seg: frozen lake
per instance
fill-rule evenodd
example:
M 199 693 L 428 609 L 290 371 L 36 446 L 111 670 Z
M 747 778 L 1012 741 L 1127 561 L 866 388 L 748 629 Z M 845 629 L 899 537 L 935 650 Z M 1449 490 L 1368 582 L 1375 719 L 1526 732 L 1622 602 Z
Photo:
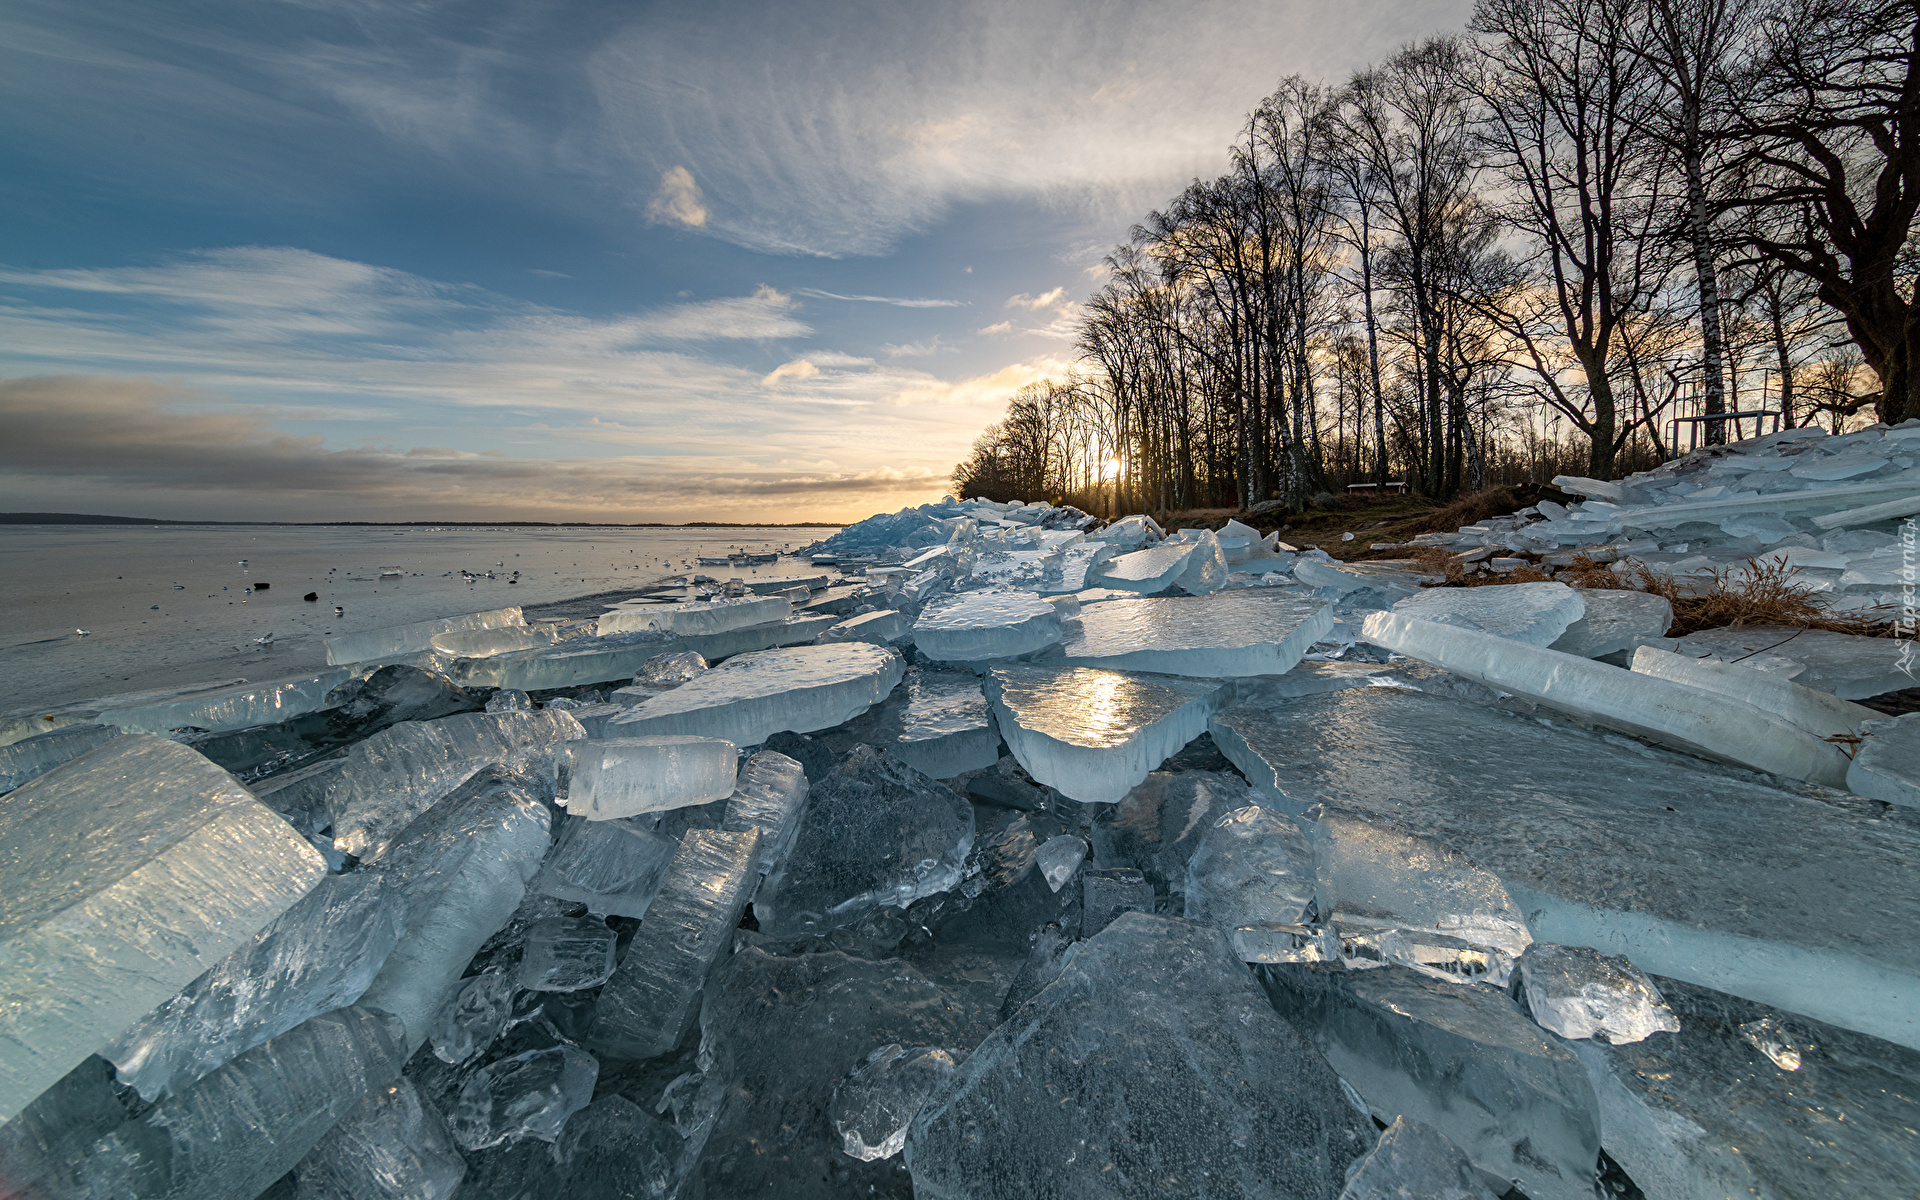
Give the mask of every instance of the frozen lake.
M 173 684 L 225 679 L 282 677 L 325 666 L 325 636 L 512 605 L 528 606 L 617 589 L 632 589 L 698 571 L 721 578 L 780 576 L 806 570 L 790 558 L 758 568 L 697 568 L 695 558 L 740 549 L 762 553 L 806 545 L 835 531 L 826 528 L 592 529 L 143 526 L 0 526 L 0 607 L 7 629 L 0 643 L 0 709 L 65 702 Z M 268 632 L 275 636 L 269 648 L 253 643 Z M 402 578 L 380 578 L 382 570 L 401 570 Z

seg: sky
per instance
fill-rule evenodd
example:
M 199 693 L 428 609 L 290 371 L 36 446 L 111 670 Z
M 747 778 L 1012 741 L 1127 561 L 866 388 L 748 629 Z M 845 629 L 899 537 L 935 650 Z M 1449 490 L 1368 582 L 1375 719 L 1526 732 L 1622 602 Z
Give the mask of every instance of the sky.
M 1470 0 L 1000 0 L 645 3 L 470 0 L 9 0 L 0 10 L 0 510 L 106 513 L 189 520 L 846 521 L 938 498 L 972 440 L 1020 386 L 1071 368 L 1078 304 L 1103 281 L 1102 256 L 1193 177 L 1218 175 L 1243 116 L 1287 74 L 1336 81 L 1407 41 L 1464 24 Z

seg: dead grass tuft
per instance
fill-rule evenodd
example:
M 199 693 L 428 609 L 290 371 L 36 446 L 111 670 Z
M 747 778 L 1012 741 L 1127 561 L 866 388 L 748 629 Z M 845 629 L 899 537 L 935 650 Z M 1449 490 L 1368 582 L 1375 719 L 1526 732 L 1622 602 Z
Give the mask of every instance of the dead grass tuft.
M 1675 582 L 1640 566 L 1635 583 L 1642 590 L 1661 595 L 1671 603 L 1676 618 L 1668 636 L 1678 636 L 1715 628 L 1763 625 L 1826 630 L 1865 636 L 1888 636 L 1891 624 L 1829 615 L 1826 610 L 1828 600 L 1809 585 L 1796 579 L 1799 569 L 1777 561 L 1764 564 L 1751 560 L 1713 574 L 1711 585 L 1697 594 L 1684 594 Z

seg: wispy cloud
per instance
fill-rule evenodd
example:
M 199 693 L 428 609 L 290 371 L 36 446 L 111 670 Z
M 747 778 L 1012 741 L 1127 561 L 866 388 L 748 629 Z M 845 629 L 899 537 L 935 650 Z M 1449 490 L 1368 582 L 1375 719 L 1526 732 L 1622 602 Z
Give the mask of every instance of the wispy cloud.
M 941 308 L 964 307 L 966 302 L 957 300 L 926 298 L 901 298 L 867 295 L 844 295 L 812 288 L 800 288 L 795 294 L 809 297 L 854 302 L 875 303 L 906 308 Z
M 1065 300 L 1066 292 L 1063 285 L 1046 292 L 1035 295 L 1022 293 L 1011 297 L 1004 303 L 1007 308 L 1018 308 L 1035 311 L 1055 306 Z
M 648 201 L 645 212 L 650 222 L 681 225 L 690 228 L 700 228 L 707 224 L 709 212 L 700 189 L 689 171 L 683 166 L 676 165 L 663 173 L 659 186 Z
M 1005 336 L 1011 333 L 1013 328 L 1010 321 L 1003 321 L 978 329 L 977 333 L 981 336 L 996 337 Z

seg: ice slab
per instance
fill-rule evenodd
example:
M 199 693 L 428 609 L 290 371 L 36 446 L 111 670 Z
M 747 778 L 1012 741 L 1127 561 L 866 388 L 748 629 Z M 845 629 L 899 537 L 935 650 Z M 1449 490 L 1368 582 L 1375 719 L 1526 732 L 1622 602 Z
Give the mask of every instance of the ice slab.
M 352 671 L 336 669 L 296 678 L 256 684 L 248 683 L 162 702 L 104 710 L 99 717 L 100 723 L 120 727 L 123 731 L 165 734 L 185 726 L 216 732 L 278 722 L 323 708 L 331 691 L 352 679 Z
M 1642 638 L 1665 636 L 1673 621 L 1672 606 L 1664 597 L 1651 593 L 1623 589 L 1584 589 L 1579 593 L 1585 604 L 1585 613 L 1548 646 L 1552 649 L 1590 659 L 1632 650 Z
M 1599 1038 L 1611 1044 L 1622 1045 L 1643 1040 L 1657 1032 L 1679 1032 L 1680 1025 L 1654 983 L 1628 960 L 1600 954 L 1593 948 L 1535 943 L 1522 955 L 1519 965 L 1525 1001 L 1537 1024 L 1567 1039 Z
M 488 658 L 499 654 L 546 648 L 561 640 L 554 628 L 508 625 L 496 628 L 467 630 L 436 634 L 430 640 L 431 649 L 438 654 L 466 658 Z
M 1920 809 L 1920 713 L 1909 713 L 1898 717 L 1879 719 L 1863 724 L 1859 730 L 1866 738 L 1855 751 L 1847 776 L 1847 788 L 1857 794 L 1888 803 Z
M 540 992 L 572 992 L 600 985 L 612 974 L 615 966 L 616 932 L 601 919 L 557 917 L 534 922 L 527 932 L 518 973 L 518 985 L 525 990 Z
M 520 607 L 510 607 L 442 619 L 376 629 L 328 638 L 324 643 L 329 665 L 353 664 L 409 656 L 431 651 L 433 637 L 439 634 L 526 626 Z
M 1707 630 L 1678 639 L 1680 644 L 1670 648 L 1685 655 L 1767 662 L 1765 669 L 1780 670 L 1799 685 L 1833 694 L 1847 700 L 1859 700 L 1915 686 L 1915 679 L 1902 668 L 1913 661 L 1902 656 L 1899 640 L 1857 636 L 1830 631 L 1766 626 L 1747 626 Z
M 1586 607 L 1582 592 L 1555 581 L 1462 588 L 1432 588 L 1394 604 L 1393 611 L 1417 619 L 1479 631 L 1537 647 L 1549 646 L 1585 615 Z
M 1060 834 L 1049 839 L 1037 848 L 1034 855 L 1034 861 L 1051 891 L 1057 894 L 1086 860 L 1088 845 L 1085 839 L 1070 834 Z
M 694 1018 L 700 993 L 714 961 L 724 949 L 758 881 L 757 866 L 761 835 L 757 826 L 743 833 L 692 829 L 685 834 L 651 907 L 616 971 L 601 992 L 594 1011 L 589 1043 L 613 1057 L 642 1059 L 672 1052 Z
M 1893 520 L 1920 513 L 1920 495 L 1910 495 L 1901 498 L 1865 505 L 1814 517 L 1812 522 L 1820 529 L 1838 529 Z
M 545 1049 L 530 1050 L 485 1066 L 464 1084 L 448 1120 L 454 1140 L 465 1150 L 478 1150 L 529 1137 L 552 1143 L 571 1114 L 589 1105 L 600 1067 L 595 1057 L 564 1043 Z
M 975 834 L 972 806 L 949 788 L 910 768 L 889 753 L 857 744 L 832 773 L 812 786 L 795 845 L 784 866 L 770 877 L 754 907 L 763 932 L 780 936 L 822 932 L 857 921 L 869 910 L 883 905 L 904 909 L 914 901 L 957 886 Z
M 1464 1153 L 1438 1130 L 1400 1116 L 1382 1133 L 1374 1149 L 1355 1166 L 1338 1200 L 1493 1200 L 1493 1195 Z
M 1013 1200 L 1033 1196 L 1335 1196 L 1351 1163 L 1374 1145 L 1373 1128 L 1341 1097 L 1339 1080 L 1294 1028 L 1276 1014 L 1218 930 L 1132 912 L 1080 947 L 1055 982 L 1021 1007 L 962 1064 L 950 1086 L 929 1100 L 909 1130 L 905 1157 L 921 1200 Z
M 724 810 L 721 828 L 729 832 L 743 833 L 756 828 L 761 832 L 760 854 L 756 869 L 763 877 L 779 867 L 792 850 L 810 791 L 809 781 L 800 763 L 778 751 L 762 750 L 751 756 L 739 771 L 736 787 Z
M 442 1114 L 404 1077 L 369 1092 L 295 1167 L 296 1184 L 293 1200 L 449 1200 L 466 1172 L 466 1165 L 454 1145 Z
M 359 873 L 349 876 L 329 876 L 245 944 L 138 1021 L 100 1052 L 116 1066 L 118 1079 L 150 1101 L 185 1088 L 234 1057 L 312 1017 L 353 1003 L 366 990 L 403 932 L 406 899 L 378 873 Z
M 811 591 L 827 587 L 828 576 L 821 574 L 765 579 L 748 579 L 744 581 L 749 591 L 757 593 L 776 592 L 783 592 L 796 588 L 805 588 Z
M 1189 542 L 1166 542 L 1153 547 L 1122 554 L 1109 560 L 1097 568 L 1099 586 L 1150 595 L 1169 590 L 1182 581 L 1197 558 L 1204 566 L 1206 559 L 1203 546 Z M 1220 578 L 1224 584 L 1225 570 L 1222 556 Z
M 709 803 L 733 794 L 738 758 L 735 744 L 722 739 L 681 734 L 583 740 L 570 747 L 571 769 L 566 806 L 570 814 L 600 821 Z
M 1122 518 L 1087 536 L 1089 542 L 1101 542 L 1115 547 L 1134 548 L 1162 539 L 1165 535 L 1158 523 L 1151 517 L 1144 514 L 1134 514 Z
M 1312 845 L 1294 822 L 1269 809 L 1251 805 L 1223 815 L 1209 826 L 1188 865 L 1184 912 L 1188 921 L 1216 926 L 1233 939 L 1238 929 L 1300 924 L 1316 893 Z
M 1216 681 L 1075 667 L 1012 664 L 993 668 L 985 684 L 1003 738 L 1029 776 L 1078 801 L 1111 803 L 1119 800 L 1169 756 L 1200 734 L 1225 689 Z
M 912 638 L 912 623 L 903 613 L 889 608 L 859 615 L 834 624 L 821 637 L 824 642 L 862 641 L 880 645 L 897 645 Z
M 1920 822 L 1900 811 L 1809 787 L 1794 791 L 1650 747 L 1415 692 L 1395 689 L 1351 689 L 1260 708 L 1230 709 L 1215 719 L 1215 740 L 1277 808 L 1298 816 L 1313 807 L 1439 844 L 1501 880 L 1537 941 L 1591 946 L 1654 974 L 1676 976 L 1914 1046 L 1920 1039 Z
M 829 1111 L 830 1119 L 847 1156 L 866 1162 L 893 1157 L 904 1149 L 908 1128 L 930 1095 L 950 1082 L 955 1071 L 954 1055 L 938 1047 L 905 1048 L 894 1042 L 878 1047 L 853 1073 L 834 1087 Z
M 1818 738 L 1857 734 L 1865 722 L 1877 720 L 1882 714 L 1825 692 L 1803 687 L 1782 676 L 1739 664 L 1691 658 L 1643 645 L 1633 652 L 1632 670 L 1705 691 L 1730 696 L 1776 716 Z
M 0 1010 L 7 1014 L 8 1036 L 0 1041 L 0 1120 L 6 1120 L 98 1048 L 238 948 L 312 889 L 326 872 L 322 857 L 288 824 L 202 755 L 165 739 L 128 734 L 54 768 L 10 793 L 0 807 Z
M 889 750 L 908 765 L 933 778 L 943 779 L 992 766 L 1000 757 L 1000 737 L 978 676 L 970 672 L 908 667 L 903 682 L 882 703 L 827 736 L 837 750 L 856 741 Z
M 531 1182 L 531 1190 L 575 1200 L 638 1200 L 673 1195 L 691 1162 L 697 1160 L 704 1138 L 683 1141 L 671 1123 L 658 1119 L 624 1097 L 611 1092 L 568 1118 L 550 1155 L 535 1158 L 543 1169 Z
M 113 1197 L 117 1200 L 185 1200 L 256 1196 L 302 1159 L 327 1132 L 372 1090 L 396 1078 L 405 1057 L 402 1030 L 391 1014 L 356 1005 L 317 1016 L 252 1049 L 179 1094 L 97 1141 L 76 1168 L 72 1189 L 53 1189 L 54 1196 Z
M 15 709 L 0 716 L 0 745 L 8 745 L 21 740 L 76 725 L 97 724 L 101 713 L 117 709 L 139 708 L 162 702 L 225 691 L 249 683 L 246 679 L 240 678 L 102 697 L 53 706 L 38 706 L 28 709 Z
M 561 820 L 552 847 L 529 888 L 534 893 L 585 904 L 592 914 L 640 918 L 648 908 L 679 842 L 630 821 L 591 821 L 583 817 L 569 816 Z
M 1238 776 L 1230 772 L 1187 770 L 1176 772 L 1155 770 L 1116 805 L 1096 811 L 1091 834 L 1097 862 L 1112 866 L 1131 866 L 1141 870 L 1157 891 L 1177 900 L 1184 897 L 1189 862 L 1207 831 L 1225 814 L 1257 803 L 1257 797 Z
M 1680 1029 L 1623 1046 L 1583 1040 L 1569 1044 L 1587 1068 L 1599 1101 L 1603 1144 L 1645 1195 L 1687 1200 L 1748 1196 L 1777 1200 L 1807 1196 L 1841 1196 L 1891 1200 L 1910 1196 L 1920 1172 L 1920 1110 L 1913 1081 L 1920 1076 L 1920 1056 L 1904 1048 L 1675 980 L 1657 978 L 1656 983 L 1677 1016 Z M 1789 1029 L 1806 1049 L 1794 1070 L 1783 1069 L 1746 1035 L 1762 1022 Z
M 653 604 L 610 612 L 600 617 L 595 631 L 600 635 L 647 630 L 658 630 L 680 635 L 714 634 L 785 620 L 793 606 L 782 596 L 745 596 L 700 602 Z
M 1912 471 L 1867 483 L 1832 486 L 1768 494 L 1749 494 L 1703 501 L 1684 501 L 1621 509 L 1613 516 L 1629 529 L 1665 529 L 1692 522 L 1715 522 L 1744 514 L 1812 516 L 1910 497 L 1920 480 Z
M 884 698 L 904 675 L 905 663 L 897 653 L 861 642 L 826 646 L 804 646 L 739 655 L 672 691 L 657 694 L 628 688 L 614 692 L 615 700 L 632 706 L 627 714 L 607 722 L 608 735 L 624 737 L 661 734 L 692 734 L 722 738 L 743 746 L 760 744 L 777 731 L 809 732 L 842 724 Z
M 1847 761 L 1840 749 L 1753 705 L 1719 694 L 1479 632 L 1415 619 L 1396 612 L 1371 614 L 1362 627 L 1370 643 L 1416 658 L 1483 685 L 1521 696 L 1588 721 L 1708 757 L 1792 778 L 1843 787 Z
M 85 724 L 68 726 L 0 747 L 0 794 L 4 794 L 64 763 L 120 735 L 120 729 L 110 725 Z
M 1027 592 L 993 589 L 959 594 L 929 604 L 912 626 L 914 643 L 921 653 L 936 661 L 967 662 L 1016 657 L 1038 651 L 1061 640 L 1062 628 L 1055 607 L 1045 599 Z
M 831 615 L 794 614 L 787 619 L 708 634 L 675 635 L 654 629 L 571 639 L 548 649 L 505 654 L 482 660 L 457 660 L 448 669 L 465 684 L 538 690 L 562 688 L 633 678 L 652 659 L 662 654 L 690 651 L 716 661 L 729 656 L 810 642 L 836 622 Z
M 1505 993 L 1489 987 L 1445 984 L 1398 967 L 1352 972 L 1309 965 L 1280 964 L 1256 969 L 1276 1009 L 1318 1047 L 1341 1079 L 1353 1087 L 1380 1118 L 1404 1116 L 1434 1128 L 1454 1142 L 1482 1172 L 1509 1181 L 1532 1200 L 1592 1200 L 1600 1145 L 1598 1105 L 1580 1060 L 1521 1013 Z
M 1517 957 L 1532 940 L 1524 915 L 1498 876 L 1438 840 L 1411 835 L 1387 824 L 1324 810 L 1307 814 L 1313 844 L 1317 905 L 1324 918 L 1387 929 L 1436 933 Z
M 1326 602 L 1298 593 L 1241 590 L 1205 596 L 1140 598 L 1092 605 L 1081 612 L 1076 633 L 1070 625 L 1060 652 L 1066 662 L 1081 666 L 1214 678 L 1286 674 L 1332 627 L 1335 618 Z
M 409 722 L 386 729 L 349 750 L 345 766 L 325 784 L 325 805 L 331 814 L 336 850 L 368 860 L 378 859 L 409 823 L 486 766 L 496 765 L 549 782 L 557 774 L 557 759 L 567 741 L 585 738 L 585 730 L 565 711 L 464 714 L 429 722 Z

